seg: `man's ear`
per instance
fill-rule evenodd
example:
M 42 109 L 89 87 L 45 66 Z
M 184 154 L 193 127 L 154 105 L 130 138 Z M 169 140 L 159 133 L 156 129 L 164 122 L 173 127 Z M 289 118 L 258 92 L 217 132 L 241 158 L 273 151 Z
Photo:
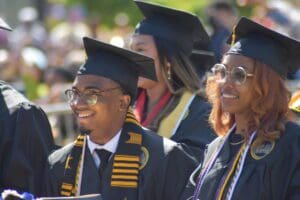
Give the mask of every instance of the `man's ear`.
M 130 95 L 124 94 L 120 99 L 120 111 L 122 111 L 127 110 L 131 102 L 131 98 Z

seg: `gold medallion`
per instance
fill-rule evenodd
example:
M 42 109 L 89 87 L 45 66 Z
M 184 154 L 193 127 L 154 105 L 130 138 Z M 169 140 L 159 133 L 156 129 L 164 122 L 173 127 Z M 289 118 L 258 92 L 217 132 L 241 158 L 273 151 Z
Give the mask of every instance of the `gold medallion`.
M 263 143 L 259 144 L 260 140 L 255 140 L 251 146 L 251 155 L 255 160 L 259 160 L 263 158 L 269 154 L 270 154 L 273 149 L 274 149 L 275 145 L 275 141 L 264 141 Z
M 139 170 L 142 170 L 146 165 L 149 159 L 149 151 L 143 146 L 141 147 L 142 153 L 140 157 L 140 165 Z

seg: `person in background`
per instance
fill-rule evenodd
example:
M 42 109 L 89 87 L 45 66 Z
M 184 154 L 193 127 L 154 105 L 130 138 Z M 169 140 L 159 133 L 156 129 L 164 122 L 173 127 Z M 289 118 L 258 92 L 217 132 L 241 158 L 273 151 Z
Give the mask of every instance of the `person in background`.
M 44 43 L 45 43 L 48 36 L 46 29 L 43 24 L 38 21 L 38 18 L 39 14 L 35 7 L 23 7 L 18 13 L 18 17 L 19 23 L 17 27 L 16 27 L 9 38 L 9 43 L 10 47 L 14 50 L 19 50 L 26 46 L 31 45 L 39 48 L 43 47 Z
M 0 81 L 0 165 L 0 193 L 5 189 L 14 189 L 20 192 L 29 192 L 37 195 L 41 195 L 42 190 L 41 186 L 42 178 L 48 154 L 54 149 L 54 144 L 50 126 L 46 115 L 42 109 L 32 103 L 21 94 L 5 82 Z M 0 18 L 0 31 L 7 30 L 11 30 L 9 26 Z
M 45 196 L 74 196 L 100 193 L 103 199 L 120 200 L 128 199 L 155 200 L 178 199 L 185 185 L 189 174 L 195 167 L 196 161 L 189 155 L 184 146 L 163 138 L 152 132 L 141 127 L 132 111 L 132 106 L 137 90 L 138 75 L 155 81 L 156 79 L 153 59 L 143 55 L 89 38 L 85 37 L 83 41 L 87 57 L 86 61 L 79 69 L 71 89 L 66 90 L 70 105 L 78 122 L 80 133 L 76 141 L 52 153 L 49 157 L 49 167 L 45 173 Z
M 237 20 L 238 14 L 237 9 L 234 8 L 234 6 L 227 2 L 223 1 L 218 1 L 220 2 L 215 2 L 213 3 L 208 7 L 206 12 L 208 17 L 209 25 L 211 26 L 212 30 L 210 49 L 215 53 L 216 61 L 220 62 L 224 53 L 229 49 L 229 45 L 227 43 L 226 45 L 226 40 L 230 34 L 231 31 L 233 27 Z
M 136 0 L 135 2 L 145 17 L 136 27 L 135 31 L 131 39 L 130 45 L 131 49 L 135 51 L 151 57 L 155 60 L 155 68 L 158 82 L 140 77 L 138 83 L 140 90 L 135 103 L 135 112 L 140 123 L 144 126 L 156 132 L 160 135 L 180 143 L 185 143 L 192 149 L 196 158 L 201 161 L 205 147 L 215 136 L 213 131 L 208 124 L 208 115 L 210 111 L 210 105 L 206 101 L 204 97 L 199 94 L 201 86 L 199 77 L 190 59 L 195 44 L 202 47 L 207 47 L 209 44 L 209 37 L 203 27 L 198 17 L 190 13 L 166 7 L 156 4 Z
M 212 68 L 213 76 L 208 79 L 207 88 L 207 95 L 213 106 L 210 116 L 210 121 L 219 136 L 208 147 L 202 164 L 193 172 L 181 200 L 212 199 L 241 200 L 262 200 L 266 199 L 279 200 L 294 200 L 300 198 L 300 126 L 288 118 L 290 93 L 287 88 L 285 80 L 288 72 L 296 70 L 300 59 L 300 42 L 265 27 L 247 18 L 241 18 L 228 41 L 232 46 L 224 56 L 222 62 Z
M 46 97 L 49 92 L 49 89 L 43 80 L 45 70 L 48 68 L 48 60 L 46 55 L 41 49 L 31 46 L 27 46 L 23 48 L 22 47 L 20 54 L 21 59 L 20 60 L 20 74 L 25 95 L 29 100 L 36 102 L 38 99 Z

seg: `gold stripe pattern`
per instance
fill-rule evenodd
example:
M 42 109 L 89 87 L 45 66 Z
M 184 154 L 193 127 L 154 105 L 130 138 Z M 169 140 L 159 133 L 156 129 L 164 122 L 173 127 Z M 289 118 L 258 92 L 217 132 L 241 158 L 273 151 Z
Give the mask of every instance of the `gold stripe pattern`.
M 112 175 L 112 179 L 117 179 L 132 180 L 138 180 L 138 177 L 137 176 L 123 175 Z
M 137 188 L 138 183 L 135 181 L 111 181 L 111 186 L 118 187 L 122 187 L 133 188 Z
M 130 123 L 132 123 L 139 126 L 138 120 L 137 122 L 136 120 L 129 118 L 128 117 L 125 121 L 125 122 Z
M 60 191 L 61 196 L 70 196 L 71 194 L 71 192 L 67 192 L 62 190 L 61 193 Z
M 118 174 L 116 173 L 123 174 L 123 173 L 130 174 L 138 174 L 138 170 L 132 169 L 118 169 L 114 168 L 112 171 L 113 174 Z
M 140 160 L 139 156 L 127 155 L 115 155 L 114 160 L 112 172 L 111 181 L 111 186 L 116 187 L 137 188 L 138 184 L 138 176 L 139 172 Z
M 126 161 L 139 162 L 139 160 L 140 160 L 138 156 L 126 155 L 116 155 L 114 159 L 117 161 Z
M 130 132 L 127 134 L 131 137 L 125 142 L 131 144 L 136 144 L 141 145 L 142 141 L 142 137 L 141 134 L 136 133 L 132 132 Z
M 71 196 L 72 191 L 73 187 L 73 185 L 71 184 L 66 183 L 62 183 L 60 194 L 63 196 Z
M 131 163 L 125 162 L 127 163 L 123 162 L 122 163 L 120 162 L 116 162 L 112 165 L 115 167 L 119 167 L 134 168 L 139 168 L 139 164 L 135 163 Z

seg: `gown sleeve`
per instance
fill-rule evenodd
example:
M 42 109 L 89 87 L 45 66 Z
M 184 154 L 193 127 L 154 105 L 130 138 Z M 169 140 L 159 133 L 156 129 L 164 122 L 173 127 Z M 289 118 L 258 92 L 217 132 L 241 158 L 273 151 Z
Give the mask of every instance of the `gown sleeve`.
M 20 192 L 30 192 L 37 196 L 41 194 L 42 189 L 41 186 L 44 169 L 48 155 L 54 148 L 54 144 L 50 126 L 46 114 L 38 107 L 30 103 L 24 102 L 18 105 L 5 116 L 1 117 L 0 127 L 2 138 L 1 136 L 2 142 L 0 148 L 1 155 L 0 156 L 0 165 L 1 169 L 0 174 L 0 186 L 1 190 L 8 188 L 17 190 Z

